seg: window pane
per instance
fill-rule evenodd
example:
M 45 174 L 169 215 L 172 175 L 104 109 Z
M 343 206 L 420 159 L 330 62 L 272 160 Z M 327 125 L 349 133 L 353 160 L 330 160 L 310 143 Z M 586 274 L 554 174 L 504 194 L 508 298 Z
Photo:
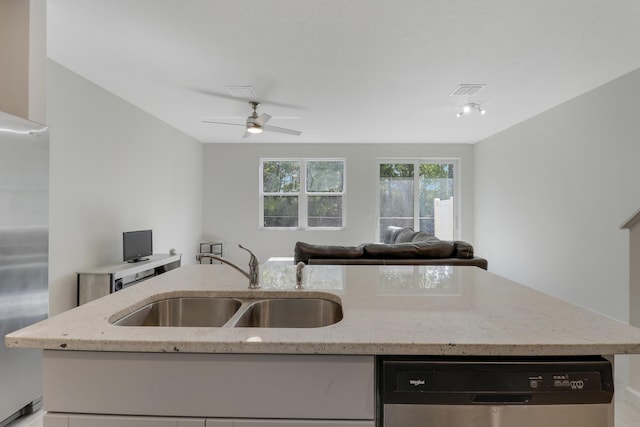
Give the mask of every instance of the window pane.
M 442 200 L 448 199 L 453 196 L 454 183 L 453 174 L 453 164 L 420 164 L 420 171 L 419 183 L 420 193 L 420 217 L 433 217 L 434 199 L 438 198 Z
M 380 217 L 413 217 L 413 208 L 414 204 L 413 189 L 413 164 L 380 164 Z
M 423 231 L 430 235 L 435 235 L 435 229 L 434 218 L 432 217 L 430 218 L 420 218 L 420 230 L 418 231 Z
M 264 196 L 264 227 L 298 227 L 298 196 Z
M 263 192 L 270 193 L 288 193 L 300 191 L 300 163 L 297 161 L 265 161 L 263 164 Z
M 343 192 L 343 174 L 344 166 L 342 161 L 311 161 L 307 163 L 307 180 L 306 187 L 308 192 Z
M 420 164 L 419 185 L 420 198 L 419 202 L 420 212 L 420 231 L 424 231 L 432 235 L 438 235 L 439 238 L 452 239 L 452 230 L 436 230 L 434 204 L 436 198 L 442 200 L 448 200 L 453 197 L 454 185 L 454 169 L 453 164 Z M 441 209 L 439 215 L 447 215 L 452 217 L 443 219 L 445 224 L 453 224 L 453 208 L 449 209 Z
M 380 217 L 379 219 L 380 241 L 384 240 L 384 235 L 388 226 L 410 227 L 413 228 L 414 190 L 413 178 L 414 172 L 414 164 L 396 164 L 388 163 L 386 164 L 380 164 L 379 177 L 380 175 Z
M 342 196 L 310 196 L 308 199 L 308 227 L 342 227 Z

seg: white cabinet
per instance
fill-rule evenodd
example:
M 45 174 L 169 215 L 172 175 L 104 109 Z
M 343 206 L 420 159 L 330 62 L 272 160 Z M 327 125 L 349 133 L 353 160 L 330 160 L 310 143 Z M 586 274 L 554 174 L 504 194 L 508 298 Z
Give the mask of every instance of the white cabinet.
M 375 421 L 340 421 L 312 420 L 267 420 L 253 419 L 249 420 L 235 419 L 206 419 L 206 427 L 288 427 L 375 427 Z
M 163 417 L 122 416 L 85 415 L 73 414 L 55 414 L 47 413 L 44 417 L 43 427 L 149 427 L 205 427 L 205 419 L 198 419 Z
M 44 409 L 50 414 L 58 413 L 75 414 L 84 424 L 72 424 L 79 419 L 70 417 L 68 427 L 98 427 L 109 425 L 99 423 L 104 417 L 94 418 L 80 414 L 102 414 L 143 423 L 130 426 L 147 426 L 145 418 L 127 417 L 131 414 L 154 417 L 164 421 L 196 418 L 206 420 L 209 427 L 255 427 L 263 425 L 271 427 L 373 427 L 375 418 L 374 356 L 357 355 L 217 354 L 175 353 L 136 353 L 45 350 L 43 360 Z M 46 427 L 59 427 L 51 422 Z
M 296 427 L 375 427 L 375 421 L 347 421 L 325 420 L 291 420 L 257 419 L 213 419 L 191 418 L 161 417 L 127 416 L 99 415 L 89 415 L 54 413 L 47 413 L 44 417 L 44 427 L 174 427 Z

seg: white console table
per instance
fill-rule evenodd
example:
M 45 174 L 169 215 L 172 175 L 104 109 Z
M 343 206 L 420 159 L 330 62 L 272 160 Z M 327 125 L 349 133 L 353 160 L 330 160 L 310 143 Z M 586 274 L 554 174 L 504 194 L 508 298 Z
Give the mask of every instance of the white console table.
M 141 282 L 149 278 L 163 273 L 181 266 L 181 254 L 170 255 L 168 254 L 155 254 L 148 257 L 149 260 L 132 263 L 127 262 L 103 266 L 77 273 L 77 282 L 78 286 L 77 295 L 77 303 L 80 305 L 98 298 L 120 290 L 124 288 Z

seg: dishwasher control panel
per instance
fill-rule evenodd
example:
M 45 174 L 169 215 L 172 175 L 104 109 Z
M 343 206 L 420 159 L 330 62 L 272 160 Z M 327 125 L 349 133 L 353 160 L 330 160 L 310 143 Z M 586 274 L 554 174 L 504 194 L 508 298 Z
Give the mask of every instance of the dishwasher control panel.
M 532 404 L 610 403 L 613 396 L 613 379 L 611 363 L 602 357 L 591 357 L 523 358 L 511 357 L 489 358 L 449 358 L 433 357 L 409 358 L 401 357 L 397 358 L 381 357 L 378 362 L 379 396 L 383 403 L 434 404 Z

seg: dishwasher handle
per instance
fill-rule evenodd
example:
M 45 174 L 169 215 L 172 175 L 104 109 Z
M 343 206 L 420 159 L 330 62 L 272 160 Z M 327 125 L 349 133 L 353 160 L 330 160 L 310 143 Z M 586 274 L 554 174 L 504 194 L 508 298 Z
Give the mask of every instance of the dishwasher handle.
M 532 400 L 532 394 L 510 394 L 492 393 L 487 394 L 477 394 L 473 396 L 471 402 L 474 404 L 493 404 L 497 405 L 508 404 L 529 404 Z

